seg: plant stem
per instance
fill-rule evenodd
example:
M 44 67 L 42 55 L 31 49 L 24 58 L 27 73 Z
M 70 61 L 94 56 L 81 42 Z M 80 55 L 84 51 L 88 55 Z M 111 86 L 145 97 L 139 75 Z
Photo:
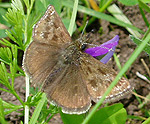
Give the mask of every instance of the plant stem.
M 27 124 L 28 124 L 29 118 L 29 108 L 26 104 L 25 106 L 25 110 L 24 123 Z M 26 76 L 26 101 L 27 101 L 29 94 L 29 78 L 27 74 Z
M 29 5 L 28 3 L 27 10 L 27 15 L 25 19 L 24 17 L 25 23 L 25 33 L 24 34 L 25 38 L 24 43 L 29 42 L 28 39 L 28 26 L 30 14 L 35 0 L 31 0 L 31 4 Z M 25 109 L 24 107 L 25 110 L 24 121 L 25 124 L 28 124 L 29 120 L 29 106 L 25 105 Z M 29 78 L 27 74 L 26 77 L 26 102 L 27 100 L 27 99 L 29 95 Z
M 105 5 L 101 7 L 103 8 L 100 8 L 99 12 L 101 12 L 105 11 L 106 8 L 110 5 L 113 0 L 110 0 L 108 1 L 104 4 Z
M 11 92 L 20 102 L 24 107 L 24 103 L 15 91 L 16 90 L 11 90 Z
M 77 16 L 76 12 L 77 14 L 78 4 L 78 0 L 75 0 L 73 9 L 73 13 L 71 18 L 70 23 L 68 30 L 68 31 L 70 35 L 71 36 L 72 36 L 73 30 L 75 24 L 76 14 Z

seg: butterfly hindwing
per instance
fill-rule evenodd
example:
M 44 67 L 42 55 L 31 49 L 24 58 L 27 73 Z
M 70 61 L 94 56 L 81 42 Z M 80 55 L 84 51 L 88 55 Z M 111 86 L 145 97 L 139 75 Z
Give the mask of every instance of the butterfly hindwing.
M 66 113 L 75 114 L 79 114 L 84 113 L 90 108 L 91 104 L 91 100 L 86 87 L 80 73 L 79 74 L 79 69 L 76 65 L 72 64 L 68 64 L 63 68 L 60 69 L 56 72 L 55 70 L 55 75 L 50 75 L 45 82 L 46 85 L 43 88 L 44 92 L 46 92 L 48 97 L 52 103 L 54 103 L 57 105 L 62 107 L 62 111 Z
M 106 91 L 107 89 L 113 81 L 117 75 L 117 73 L 111 68 L 105 64 L 101 63 L 100 61 L 85 53 L 84 52 L 84 56 L 82 58 L 81 63 L 81 67 L 80 72 L 83 78 L 86 85 L 88 91 L 90 95 L 92 100 L 96 102 L 101 98 Z M 123 94 L 131 89 L 129 82 L 124 78 L 121 78 L 117 84 L 112 90 L 108 96 L 106 98 L 105 102 L 109 102 L 118 100 L 122 95 Z

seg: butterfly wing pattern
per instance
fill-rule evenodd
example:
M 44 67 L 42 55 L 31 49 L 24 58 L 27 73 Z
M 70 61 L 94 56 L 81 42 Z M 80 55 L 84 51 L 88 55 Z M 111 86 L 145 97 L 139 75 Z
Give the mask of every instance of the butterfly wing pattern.
M 58 71 L 58 73 L 53 76 L 48 76 L 51 78 L 47 78 L 47 81 L 46 81 L 44 86 L 43 86 L 45 93 L 46 91 L 47 96 L 51 102 L 57 105 L 62 107 L 62 111 L 65 113 L 76 114 L 80 114 L 84 113 L 90 108 L 91 104 L 91 100 L 86 87 L 83 80 L 84 80 L 79 72 L 80 68 L 79 69 L 76 65 L 72 64 L 73 65 L 69 65 L 63 69 L 62 70 L 64 71 Z M 51 81 L 52 83 L 49 82 Z M 49 83 L 46 83 L 47 82 Z
M 111 68 L 105 64 L 102 63 L 98 60 L 93 58 L 92 56 L 85 54 L 83 58 L 82 56 L 81 67 L 81 72 L 80 72 L 82 75 L 87 80 L 84 80 L 85 83 L 89 94 L 90 94 L 91 99 L 95 102 L 99 102 L 98 101 L 103 95 L 106 91 L 107 89 L 113 81 L 117 75 L 117 73 Z M 129 82 L 123 77 L 122 77 L 117 84 L 112 90 L 108 96 L 106 97 L 105 102 L 110 102 L 115 101 L 122 97 L 131 90 L 131 87 Z
M 33 36 L 33 40 L 31 44 L 28 47 L 25 52 L 24 57 L 23 63 L 23 67 L 25 71 L 31 78 L 33 84 L 35 84 L 35 86 L 39 86 L 41 82 L 45 82 L 44 81 L 51 71 L 52 69 L 56 64 L 59 58 L 58 59 L 60 52 L 64 49 L 65 49 L 67 43 L 71 42 L 71 38 L 68 33 L 61 20 L 57 13 L 55 11 L 53 6 L 49 6 L 45 14 L 34 27 Z
M 118 74 L 114 70 L 110 68 L 106 65 L 102 63 L 98 60 L 87 54 L 80 48 L 81 42 L 77 40 L 78 41 L 73 42 L 56 11 L 55 11 L 54 7 L 50 5 L 47 10 L 45 14 L 35 26 L 33 33 L 33 42 L 29 45 L 24 54 L 23 67 L 27 75 L 29 75 L 31 80 L 31 84 L 35 86 L 42 86 L 42 90 L 46 93 L 48 98 L 50 102 L 61 107 L 64 113 L 73 114 L 80 114 L 84 113 L 88 111 L 91 105 L 91 101 L 97 102 L 101 98 L 104 93 L 116 76 Z M 129 82 L 125 78 L 121 78 L 117 85 L 113 89 L 109 95 L 106 98 L 105 102 L 115 101 L 122 97 L 126 93 L 128 93 L 131 89 Z

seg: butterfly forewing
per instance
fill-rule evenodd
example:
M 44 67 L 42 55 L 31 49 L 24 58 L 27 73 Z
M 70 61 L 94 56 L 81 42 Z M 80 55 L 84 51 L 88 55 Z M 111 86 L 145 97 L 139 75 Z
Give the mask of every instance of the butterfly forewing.
M 31 78 L 33 84 L 38 85 L 43 82 L 54 67 L 57 63 L 60 55 L 60 52 L 65 49 L 68 44 L 71 40 L 71 38 L 68 33 L 61 20 L 56 11 L 55 11 L 53 6 L 49 6 L 45 14 L 35 26 L 34 29 L 33 34 L 33 41 L 26 50 L 24 57 L 24 61 L 23 64 L 25 71 Z
M 56 46 L 60 45 L 64 45 L 62 44 L 67 43 L 71 41 L 71 38 L 69 34 L 61 20 L 59 16 L 55 10 L 53 6 L 50 5 L 44 15 L 38 22 L 35 26 L 34 29 L 33 35 L 33 39 L 40 43 L 44 44 L 44 43 L 52 45 L 57 44 Z

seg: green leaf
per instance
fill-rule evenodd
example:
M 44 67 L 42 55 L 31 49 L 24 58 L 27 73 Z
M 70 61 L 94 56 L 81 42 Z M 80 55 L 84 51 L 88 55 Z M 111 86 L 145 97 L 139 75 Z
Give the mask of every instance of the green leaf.
M 119 25 L 123 27 L 127 27 L 138 31 L 142 33 L 144 32 L 142 31 L 138 28 L 132 25 L 125 23 L 124 22 L 117 19 L 109 15 L 99 12 L 93 10 L 80 5 L 78 5 L 78 11 L 82 12 L 86 14 L 88 14 L 92 16 L 96 17 L 100 19 L 103 19 L 115 24 Z M 67 0 L 64 0 L 63 2 L 62 0 L 62 4 L 65 6 L 72 8 L 73 7 L 73 3 L 69 1 L 67 3 Z
M 150 124 L 150 117 L 146 119 L 142 124 Z
M 6 14 L 7 11 L 5 9 L 1 8 L 0 9 L 0 23 L 4 25 L 6 27 L 2 28 L 0 26 L 0 38 L 8 37 L 7 36 L 5 32 L 5 29 L 11 25 L 2 17 Z
M 68 114 L 62 113 L 60 110 L 60 113 L 62 120 L 64 124 L 81 124 L 83 121 L 85 117 L 85 114 L 78 115 L 72 114 Z
M 138 4 L 138 0 L 119 0 L 121 3 L 127 6 L 132 6 Z M 150 3 L 150 0 L 142 0 L 142 2 L 146 3 Z
M 52 5 L 56 8 L 55 9 L 60 16 L 62 5 L 61 0 L 49 0 L 51 5 Z
M 116 104 L 114 104 L 114 105 L 103 108 L 96 112 L 93 116 L 89 122 L 89 124 L 114 124 L 112 123 L 117 124 L 125 124 L 125 122 L 127 118 L 127 114 L 125 109 L 124 109 L 122 104 L 120 103 Z M 78 115 L 72 114 L 74 115 L 69 114 L 65 114 L 61 112 L 60 113 L 60 114 L 64 124 L 81 124 L 83 121 L 85 117 L 85 114 Z
M 13 9 L 19 11 L 23 14 L 24 14 L 24 11 L 23 6 L 21 0 L 13 0 L 11 5 Z
M 8 40 L 4 39 L 2 40 L 0 40 L 0 43 L 5 46 L 11 47 L 11 44 Z
M 16 110 L 20 109 L 24 107 L 21 105 L 16 105 L 9 103 L 8 103 L 4 101 L 2 101 L 3 105 L 3 108 L 7 110 L 4 111 L 4 115 L 6 115 L 12 113 L 14 111 L 18 111 Z
M 2 62 L 1 61 L 0 68 L 0 79 L 4 85 L 8 86 L 9 85 L 10 86 L 9 82 L 9 78 L 5 64 Z
M 0 8 L 7 8 L 11 7 L 11 4 L 6 2 L 0 2 Z M 3 0 L 0 0 L 1 1 Z
M 39 92 L 33 96 L 29 96 L 27 100 L 26 105 L 30 106 L 28 107 L 32 106 L 36 106 L 39 102 L 40 98 L 41 100 L 42 94 L 43 93 Z
M 43 93 L 42 97 L 37 106 L 35 110 L 29 123 L 30 124 L 35 124 L 36 123 L 41 111 L 43 106 L 46 99 L 46 95 L 47 94 Z
M 58 110 L 57 106 L 54 106 L 50 104 L 49 109 L 47 106 L 47 102 L 46 100 L 45 104 L 44 104 L 39 117 L 38 120 L 39 123 L 42 124 L 40 123 L 45 122 L 45 124 L 47 123 L 48 124 L 48 123 L 56 113 L 59 113 Z M 50 116 L 49 117 L 49 115 L 50 115 Z
M 10 48 L 6 47 L 3 48 L 2 46 L 0 49 L 0 61 L 5 62 L 7 64 L 11 63 L 12 61 L 12 54 Z
M 7 22 L 8 22 L 13 26 L 17 25 L 18 26 L 22 26 L 23 17 L 22 13 L 18 10 L 14 9 L 11 9 L 9 8 L 4 18 Z
M 140 7 L 144 9 L 146 10 L 144 11 L 148 11 L 146 12 L 150 13 L 150 7 L 143 2 L 144 1 L 138 0 L 139 4 Z
M 35 1 L 35 5 L 37 6 L 35 7 L 37 10 L 39 9 L 39 10 L 42 10 L 40 12 L 42 11 L 42 12 L 45 12 L 46 9 L 47 9 L 48 5 L 53 5 L 55 7 L 55 10 L 57 11 L 58 14 L 60 14 L 62 5 L 61 5 L 61 0 L 38 0 L 38 1 Z M 43 8 L 45 8 L 43 9 Z M 44 9 L 45 9 L 45 10 Z M 44 10 L 44 11 L 43 11 Z
M 132 119 L 136 120 L 134 119 L 139 120 L 145 121 L 144 120 L 146 119 L 141 116 L 129 115 L 127 115 L 127 118 L 131 120 L 131 119 L 134 120 Z
M 4 38 L 7 37 L 6 32 L 5 34 L 5 29 L 0 29 L 0 38 Z
M 130 37 L 133 42 L 138 46 L 142 43 L 142 40 L 141 40 L 137 38 L 132 35 Z M 150 55 L 150 44 L 148 42 L 143 50 L 144 51 L 148 54 Z
M 116 18 L 121 21 L 125 21 L 124 22 L 129 24 L 132 25 L 133 25 L 129 20 L 123 13 L 116 4 L 113 4 L 106 9 Z M 125 28 L 133 35 L 137 37 L 141 37 L 141 34 L 137 31 L 134 30 L 127 27 Z
M 11 93 L 11 91 L 1 88 L 0 89 L 0 90 L 6 92 Z M 2 83 L 4 82 L 0 81 L 1 84 L 4 84 Z
M 62 19 L 62 21 L 66 28 L 68 30 L 70 22 L 70 19 L 66 18 L 64 19 Z M 73 32 L 75 32 L 76 28 L 77 28 L 76 23 L 73 28 Z
M 0 123 L 3 124 L 7 124 L 7 122 L 5 120 L 4 109 L 1 97 L 0 100 Z
M 105 107 L 97 111 L 93 116 L 89 122 L 89 124 L 125 124 L 125 122 L 127 118 L 127 114 L 125 109 L 124 109 L 122 104 L 120 103 L 116 103 L 118 104 L 115 104 L 111 106 Z
M 119 0 L 121 3 L 128 6 L 132 6 L 138 4 L 138 0 Z
M 0 117 L 4 118 L 4 109 L 1 97 L 0 99 Z
M 78 2 L 80 1 L 76 0 L 74 2 L 72 15 L 71 18 L 69 26 L 68 31 L 70 35 L 71 36 L 72 36 L 74 27 L 77 14 L 78 4 Z
M 6 14 L 7 11 L 5 9 L 1 8 L 0 8 L 0 23 L 8 26 L 9 28 L 10 24 L 2 17 Z
M 42 1 L 40 0 L 35 0 L 35 8 L 36 14 L 42 14 L 43 12 L 43 15 L 46 10 L 47 8 L 47 5 L 44 5 Z
M 99 7 L 102 8 L 108 1 L 109 0 L 100 0 Z
M 141 0 L 145 3 L 150 3 L 150 0 Z
M 145 23 L 148 28 L 149 26 L 149 22 L 145 14 L 145 13 L 141 7 L 139 7 L 140 12 Z
M 25 26 L 24 21 L 26 16 L 24 15 L 24 11 L 22 3 L 20 0 L 13 0 L 11 6 L 12 7 L 8 9 L 7 13 L 6 13 L 4 18 L 7 22 L 11 24 L 12 28 L 9 32 L 7 29 L 6 33 L 10 39 L 11 39 L 16 43 L 17 43 L 22 50 L 24 49 L 23 42 L 23 38 L 24 28 Z

